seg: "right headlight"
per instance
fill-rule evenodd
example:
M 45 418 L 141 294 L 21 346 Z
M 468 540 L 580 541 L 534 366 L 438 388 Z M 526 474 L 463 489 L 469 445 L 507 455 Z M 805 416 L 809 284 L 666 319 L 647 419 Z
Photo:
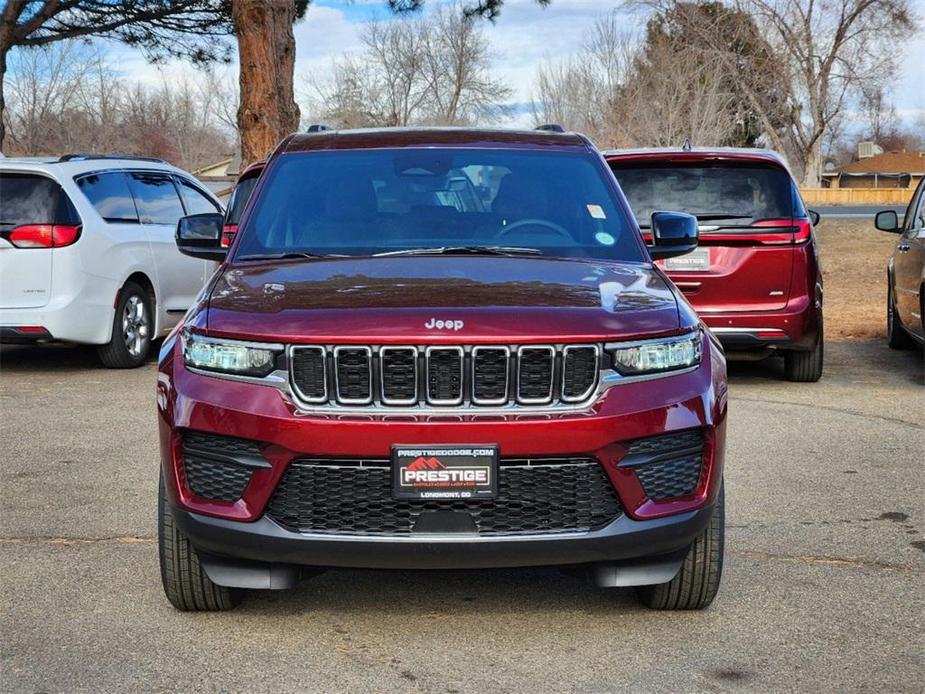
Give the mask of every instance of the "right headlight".
M 608 344 L 607 348 L 612 358 L 614 369 L 624 376 L 644 375 L 687 368 L 699 364 L 702 356 L 702 331 L 697 331 L 676 337 L 628 343 L 624 345 L 617 343 Z

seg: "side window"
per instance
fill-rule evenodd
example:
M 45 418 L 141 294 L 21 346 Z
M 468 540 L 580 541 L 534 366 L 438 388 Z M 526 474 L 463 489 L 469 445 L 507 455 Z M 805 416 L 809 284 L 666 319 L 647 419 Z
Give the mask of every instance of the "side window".
M 913 220 L 910 225 L 910 229 L 918 232 L 925 229 L 925 183 L 920 183 L 918 190 L 918 207 L 913 217 Z
M 207 197 L 197 188 L 183 178 L 178 178 L 179 184 L 179 188 L 183 203 L 187 215 L 192 215 L 204 213 L 220 213 L 221 209 L 211 200 Z
M 124 174 L 120 172 L 110 172 L 85 176 L 77 180 L 77 185 L 103 219 L 108 222 L 137 223 L 139 220 L 134 201 Z
M 142 223 L 151 224 L 176 225 L 177 221 L 184 216 L 184 211 L 174 183 L 169 176 L 163 174 L 151 172 L 133 172 L 128 175 L 131 189 L 138 209 L 138 215 Z

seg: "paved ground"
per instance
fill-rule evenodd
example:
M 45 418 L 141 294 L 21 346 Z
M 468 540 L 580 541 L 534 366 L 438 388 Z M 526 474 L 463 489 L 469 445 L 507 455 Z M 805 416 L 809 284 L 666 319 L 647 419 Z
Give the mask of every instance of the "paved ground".
M 333 571 L 310 581 L 293 592 L 253 594 L 234 614 L 194 615 L 173 612 L 160 592 L 154 535 L 156 473 L 153 367 L 119 372 L 97 369 L 92 352 L 77 349 L 7 350 L 0 355 L 0 601 L 2 605 L 2 691 L 345 691 L 476 692 L 503 691 L 921 691 L 925 659 L 925 448 L 922 353 L 892 353 L 878 342 L 831 343 L 827 375 L 818 385 L 779 382 L 779 364 L 737 365 L 732 372 L 727 484 L 729 534 L 724 584 L 712 610 L 691 615 L 645 612 L 628 591 L 606 592 L 552 570 L 427 573 Z

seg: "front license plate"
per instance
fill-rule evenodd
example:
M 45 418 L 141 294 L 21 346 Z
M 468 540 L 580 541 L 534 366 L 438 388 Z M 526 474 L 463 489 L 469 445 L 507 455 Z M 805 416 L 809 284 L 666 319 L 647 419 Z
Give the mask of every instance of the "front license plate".
M 499 450 L 496 444 L 479 445 L 396 445 L 392 447 L 393 497 L 397 499 L 491 499 L 497 495 L 497 477 Z
M 709 248 L 698 248 L 684 255 L 666 259 L 664 262 L 664 267 L 666 271 L 705 271 L 709 269 L 710 263 Z

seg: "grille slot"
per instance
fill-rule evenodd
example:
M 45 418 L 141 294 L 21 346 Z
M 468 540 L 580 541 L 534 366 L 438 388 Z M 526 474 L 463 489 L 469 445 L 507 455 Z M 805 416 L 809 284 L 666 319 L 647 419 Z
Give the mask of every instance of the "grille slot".
M 541 404 L 550 402 L 553 394 L 553 374 L 555 355 L 555 349 L 547 346 L 529 347 L 520 347 L 518 355 L 518 399 L 521 403 L 530 404 Z
M 562 399 L 568 402 L 580 401 L 586 399 L 596 384 L 599 371 L 599 355 L 597 347 L 591 345 L 587 346 L 567 346 L 563 351 L 563 366 Z
M 702 474 L 704 443 L 703 430 L 689 431 L 637 440 L 630 444 L 627 456 L 620 463 L 620 467 L 632 467 L 647 497 L 653 500 L 662 500 L 692 495 L 696 490 Z
M 347 404 L 369 404 L 372 400 L 372 389 L 371 349 L 367 347 L 337 347 L 334 352 L 337 390 L 337 398 L 339 402 Z
M 453 405 L 462 403 L 463 385 L 463 363 L 464 353 L 462 347 L 429 347 L 426 352 L 427 360 L 427 399 L 429 403 L 440 405 Z
M 475 347 L 472 352 L 473 394 L 473 402 L 480 405 L 503 404 L 508 400 L 508 389 L 510 350 L 505 347 Z
M 421 514 L 431 511 L 456 511 L 470 514 L 480 535 L 503 535 L 549 533 L 590 530 L 604 525 L 621 515 L 621 508 L 610 483 L 596 460 L 589 458 L 555 458 L 551 459 L 503 459 L 499 469 L 499 495 L 494 500 L 394 500 L 391 496 L 391 468 L 388 460 L 296 460 L 289 466 L 269 504 L 267 514 L 287 529 L 302 532 L 360 535 L 409 535 Z
M 326 353 L 324 347 L 298 347 L 291 350 L 293 380 L 301 398 L 309 402 L 318 403 L 327 401 Z
M 262 456 L 258 445 L 252 441 L 192 432 L 184 434 L 182 445 L 183 468 L 187 485 L 192 492 L 198 496 L 214 500 L 232 502 L 241 498 L 255 468 L 270 467 L 268 462 Z
M 400 405 L 414 404 L 417 400 L 417 371 L 418 353 L 414 347 L 402 348 L 387 347 L 380 350 L 381 372 L 382 403 Z

